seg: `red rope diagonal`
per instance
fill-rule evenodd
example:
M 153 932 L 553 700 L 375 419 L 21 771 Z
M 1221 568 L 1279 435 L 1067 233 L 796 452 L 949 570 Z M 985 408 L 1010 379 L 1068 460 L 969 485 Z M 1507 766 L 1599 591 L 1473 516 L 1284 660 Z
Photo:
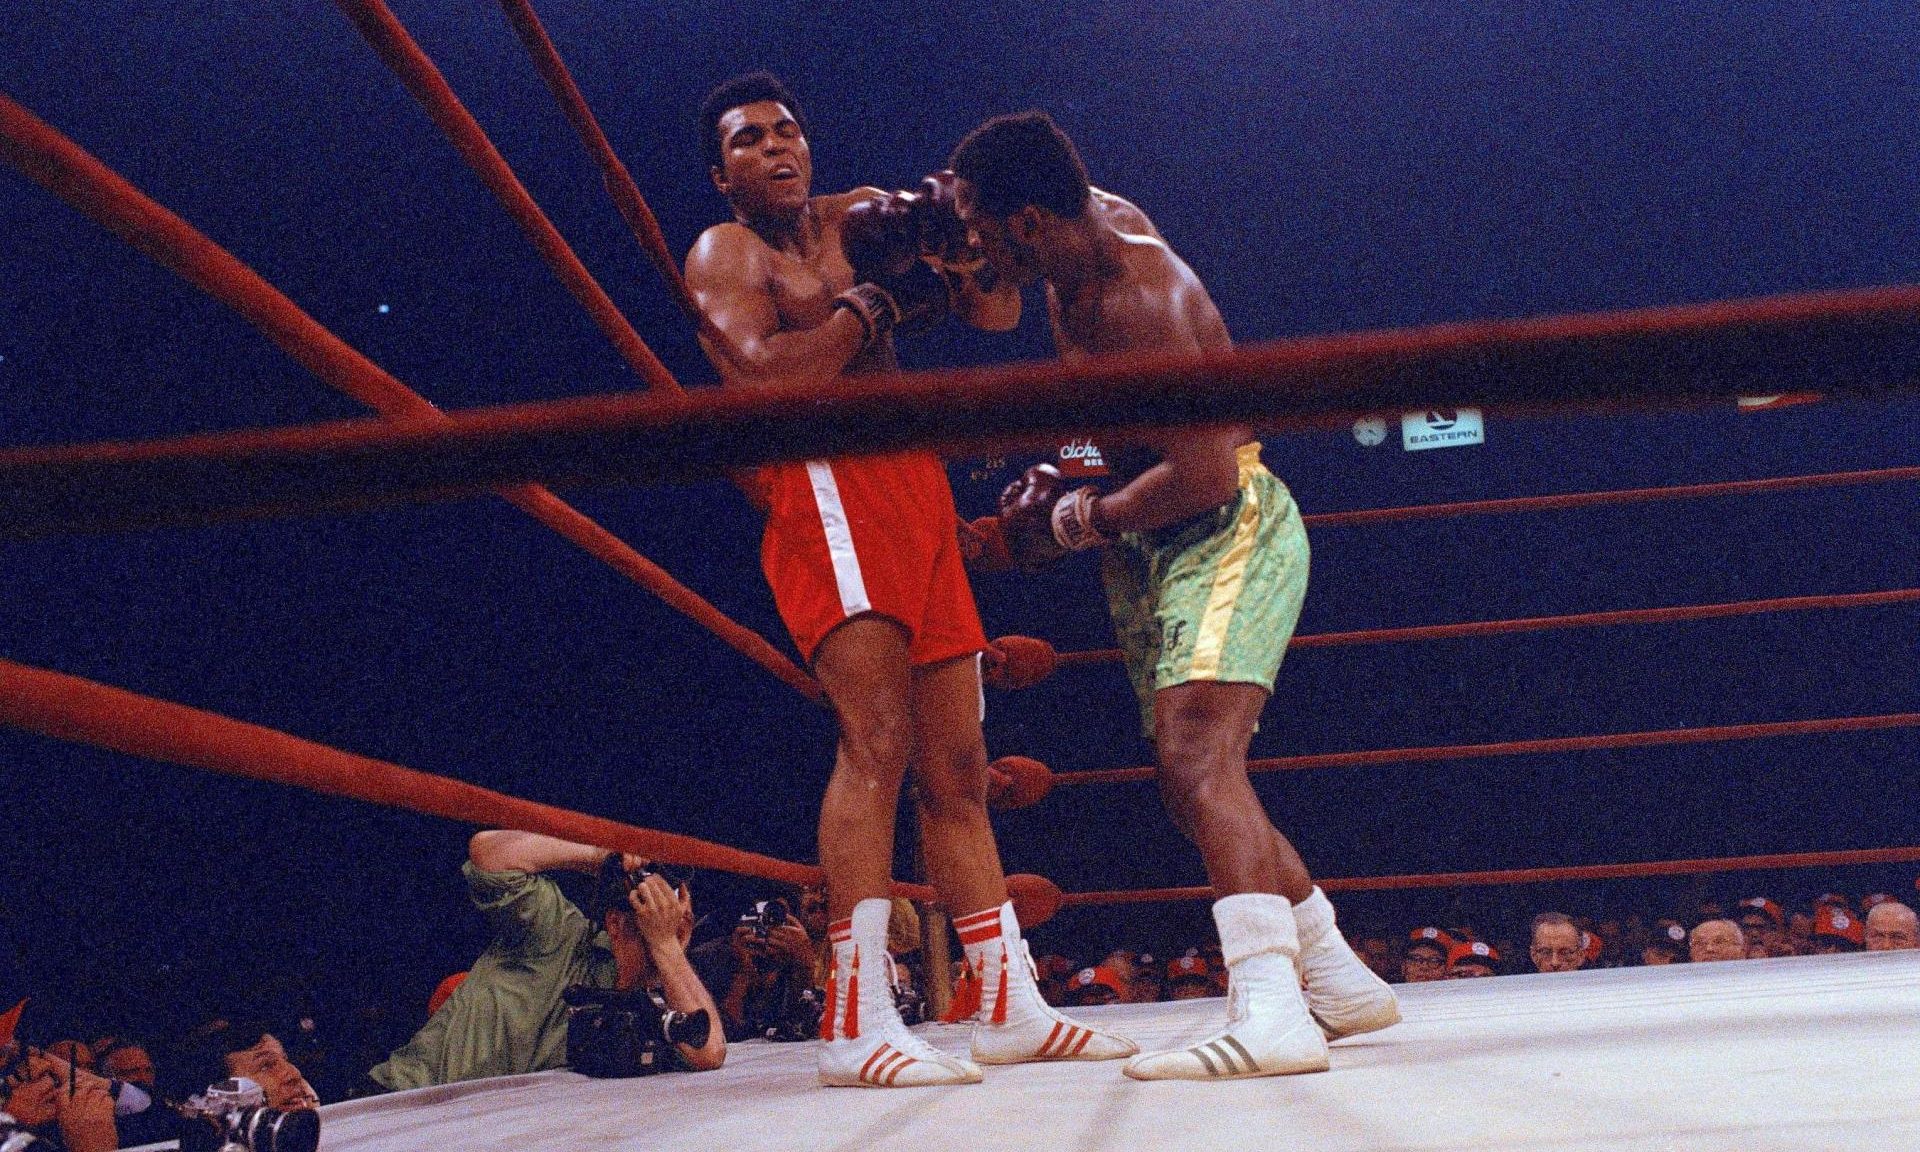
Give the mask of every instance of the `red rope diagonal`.
M 317 321 L 247 265 L 11 99 L 0 94 L 0 157 L 165 267 L 240 314 L 287 355 L 326 384 L 371 407 L 392 423 L 411 425 L 444 424 L 449 417 Z M 812 699 L 820 699 L 819 686 L 763 638 L 733 621 L 657 565 L 544 488 L 528 485 L 502 489 L 502 497 L 717 635 L 722 641 Z
M 1849 594 L 1818 595 L 1660 608 L 1606 611 L 1543 617 L 1297 635 L 1289 642 L 1289 649 L 1329 647 L 1458 638 L 1585 627 L 1669 623 L 1795 611 L 1857 608 L 1920 601 L 1920 587 Z M 1057 654 L 1058 666 L 1084 666 L 1118 662 L 1122 655 L 1117 648 Z
M 1329 527 L 1408 521 L 1474 514 L 1496 514 L 1602 506 L 1731 495 L 1744 495 L 1824 487 L 1920 480 L 1920 466 L 1881 469 L 1702 484 L 1473 501 L 1307 515 L 1302 518 L 1307 525 Z
M 1650 731 L 1493 743 L 1358 751 L 1249 760 L 1248 772 L 1263 772 L 1380 765 L 1702 743 L 1903 728 L 1920 726 L 1920 713 L 1891 714 Z M 1149 780 L 1156 774 L 1152 767 L 1054 773 L 1053 785 L 1096 784 Z
M 1920 862 L 1920 847 L 1887 848 L 1579 866 L 1491 871 L 1325 879 L 1315 881 L 1326 891 L 1362 891 L 1511 885 L 1605 879 L 1626 879 L 1739 871 L 1762 871 Z M 1059 901 L 1063 907 L 1210 899 L 1215 895 L 1209 886 L 1194 886 L 1136 890 L 1063 893 Z
M 342 751 L 271 729 L 60 673 L 0 660 L 0 724 L 149 759 L 310 790 L 472 824 L 535 832 L 689 866 L 725 871 L 798 885 L 818 883 L 824 875 L 819 868 L 720 845 L 689 836 L 648 829 L 513 797 L 469 783 Z M 930 887 L 896 883 L 895 892 L 915 899 L 938 900 Z
M 336 0 L 337 4 L 443 132 L 534 243 L 537 250 L 627 362 L 653 389 L 678 394 L 681 387 L 607 296 L 537 204 L 435 66 L 381 0 Z
M 694 300 L 656 218 L 623 162 L 616 154 L 529 0 L 501 0 L 502 8 L 532 57 L 534 64 L 602 174 L 603 184 L 642 248 L 665 281 L 676 305 L 711 337 L 718 334 Z

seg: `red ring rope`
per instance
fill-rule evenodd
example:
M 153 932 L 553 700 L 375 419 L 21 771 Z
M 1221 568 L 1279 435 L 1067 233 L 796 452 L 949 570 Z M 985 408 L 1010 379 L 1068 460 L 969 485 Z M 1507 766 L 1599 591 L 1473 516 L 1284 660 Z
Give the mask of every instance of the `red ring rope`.
M 1519 411 L 1705 400 L 1774 363 L 1789 375 L 1869 350 L 1876 358 L 1827 392 L 1850 395 L 1905 395 L 1920 379 L 1893 347 L 1920 342 L 1920 286 L 1903 286 L 1280 341 L 1198 356 L 1171 353 L 842 379 L 824 385 L 705 390 L 688 396 L 612 395 L 469 410 L 430 430 L 354 421 L 133 443 L 0 452 L 0 536 L 78 528 L 96 530 L 454 498 L 521 481 L 666 483 L 774 461 L 886 451 L 914 444 L 950 454 L 1039 446 L 1050 432 L 1073 428 L 1116 445 L 1131 444 L 1150 428 L 1228 422 L 1313 428 L 1363 412 L 1421 404 L 1504 405 Z M 1552 380 L 1554 403 L 1546 402 L 1542 380 Z
M 433 120 L 527 234 L 541 255 L 627 362 L 651 387 L 670 394 L 682 391 L 678 383 L 626 320 L 537 204 L 435 66 L 381 0 L 335 0 L 341 9 Z
M 1604 879 L 1626 879 L 1728 872 L 1920 862 L 1920 847 L 1890 848 L 1596 865 L 1490 871 L 1347 878 L 1316 879 L 1317 885 L 1327 891 L 1364 891 L 1511 885 Z M 1212 899 L 1215 892 L 1207 886 L 1062 893 L 1059 904 L 1064 907 Z
M 1367 766 L 1715 742 L 1903 728 L 1920 726 L 1920 713 L 1890 714 L 1649 731 L 1476 744 L 1368 750 L 1248 760 L 1248 773 Z M 1131 782 L 1153 779 L 1156 770 L 1150 766 L 1118 769 L 1057 772 L 1052 775 L 1053 786 Z
M 1793 611 L 1859 608 L 1920 601 L 1920 588 L 1845 594 L 1819 595 L 1660 608 L 1622 610 L 1515 619 L 1297 635 L 1290 640 L 1288 650 L 1458 638 L 1587 627 L 1681 622 Z M 1116 648 L 1056 654 L 1057 666 L 1086 666 L 1119 662 L 1123 654 Z
M 513 797 L 461 781 L 342 751 L 275 730 L 60 673 L 0 660 L 0 723 L 58 738 L 150 759 L 281 784 L 478 825 L 530 831 L 679 864 L 799 885 L 819 883 L 825 875 L 818 866 L 795 863 L 682 835 L 643 828 Z M 912 899 L 938 901 L 930 886 L 895 883 L 894 892 Z
M 619 159 L 552 41 L 528 0 L 500 0 L 503 10 L 531 56 L 536 67 L 601 173 L 603 182 L 616 208 L 667 285 L 671 296 L 684 313 L 711 340 L 721 340 L 721 334 L 695 302 L 655 216 L 623 162 Z
M 1337 527 L 1427 519 L 1476 514 L 1495 514 L 1592 507 L 1731 495 L 1742 495 L 1824 487 L 1915 480 L 1920 478 L 1920 466 L 1880 469 L 1701 484 L 1460 502 L 1306 515 L 1302 519 L 1307 526 Z
M 0 156 L 145 254 L 238 313 L 291 358 L 323 382 L 381 413 L 390 422 L 411 426 L 444 423 L 448 416 L 314 319 L 250 267 L 9 98 L 0 93 Z M 565 538 L 628 577 L 812 700 L 822 699 L 818 685 L 762 637 L 741 626 L 607 530 L 542 487 L 527 485 L 502 489 L 500 495 Z

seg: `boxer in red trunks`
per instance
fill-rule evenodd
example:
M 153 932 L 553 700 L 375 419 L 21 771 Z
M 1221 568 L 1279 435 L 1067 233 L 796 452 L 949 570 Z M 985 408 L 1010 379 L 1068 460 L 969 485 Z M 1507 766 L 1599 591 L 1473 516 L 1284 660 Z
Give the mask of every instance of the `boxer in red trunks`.
M 1115 1058 L 1138 1052 L 1133 1043 L 1063 1019 L 1042 1001 L 1012 908 L 985 803 L 987 770 L 978 656 L 986 643 L 957 548 L 957 517 L 943 464 L 926 452 L 773 465 L 756 471 L 748 492 L 768 513 L 761 560 L 782 617 L 836 712 L 841 738 L 819 821 L 819 854 L 827 879 L 834 956 L 819 1056 L 820 1081 L 829 1085 L 899 1086 L 977 1082 L 980 1063 Z M 930 177 L 912 194 L 862 188 L 840 195 L 812 196 L 809 142 L 797 102 L 778 80 L 763 72 L 730 80 L 710 94 L 701 111 L 702 145 L 715 183 L 735 217 L 704 232 L 687 258 L 686 279 L 717 334 L 702 344 L 727 386 L 820 385 L 846 374 L 896 369 L 892 332 L 930 327 L 952 311 L 979 328 L 1010 329 L 1020 317 L 1018 288 L 986 289 L 951 205 L 951 178 Z M 968 1059 L 937 1051 L 903 1027 L 892 1000 L 885 942 L 897 798 L 910 764 L 915 774 L 925 858 L 984 991 Z

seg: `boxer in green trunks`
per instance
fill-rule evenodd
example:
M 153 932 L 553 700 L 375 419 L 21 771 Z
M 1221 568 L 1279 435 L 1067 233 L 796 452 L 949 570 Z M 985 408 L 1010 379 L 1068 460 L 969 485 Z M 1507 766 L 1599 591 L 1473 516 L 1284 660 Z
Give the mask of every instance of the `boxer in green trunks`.
M 1289 841 L 1274 827 L 1247 778 L 1246 753 L 1304 599 L 1309 558 L 1304 529 L 1288 491 L 1264 466 L 1247 427 L 1169 429 L 1140 449 L 1105 458 L 1117 485 L 1103 494 L 1093 487 L 1073 488 L 1052 464 L 1032 467 L 1001 496 L 1001 525 L 1013 554 L 1026 565 L 1072 550 L 1105 547 L 1102 569 L 1113 618 L 1155 750 L 1161 796 L 1175 824 L 1199 847 L 1217 898 L 1213 911 L 1231 974 L 1228 1027 L 1197 1045 L 1135 1057 L 1125 1071 L 1137 1079 L 1216 1079 L 1326 1070 L 1326 1039 L 1377 1030 L 1400 1019 L 1394 993 L 1355 956 L 1335 927 L 1333 910 Z M 1146 351 L 1229 349 L 1230 337 L 1204 286 L 1135 205 L 1091 186 L 1073 143 L 1041 112 L 992 119 L 970 133 L 953 154 L 958 212 L 996 273 L 1015 284 L 1043 283 L 1057 348 L 1066 361 Z

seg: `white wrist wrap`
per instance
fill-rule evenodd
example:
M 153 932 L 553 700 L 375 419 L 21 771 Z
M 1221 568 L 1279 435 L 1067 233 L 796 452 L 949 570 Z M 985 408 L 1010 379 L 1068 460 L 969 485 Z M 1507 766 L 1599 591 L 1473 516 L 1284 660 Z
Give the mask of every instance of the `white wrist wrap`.
M 1093 523 L 1093 507 L 1100 493 L 1094 487 L 1089 486 L 1078 489 L 1061 498 L 1052 510 L 1051 525 L 1055 541 L 1068 550 L 1076 551 L 1111 544 L 1114 538 L 1098 530 Z

